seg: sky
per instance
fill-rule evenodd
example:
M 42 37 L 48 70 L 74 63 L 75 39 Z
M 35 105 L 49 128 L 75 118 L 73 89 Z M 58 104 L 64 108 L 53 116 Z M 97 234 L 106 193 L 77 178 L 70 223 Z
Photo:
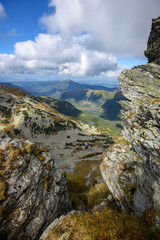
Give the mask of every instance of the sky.
M 46 79 L 65 79 L 69 78 L 74 80 L 99 81 L 116 81 L 122 70 L 130 68 L 140 64 L 144 64 L 148 61 L 144 56 L 144 51 L 147 46 L 147 42 L 151 27 L 152 18 L 157 18 L 160 14 L 160 0 L 26 0 L 0 0 L 0 80 L 17 79 L 33 79 L 37 80 Z

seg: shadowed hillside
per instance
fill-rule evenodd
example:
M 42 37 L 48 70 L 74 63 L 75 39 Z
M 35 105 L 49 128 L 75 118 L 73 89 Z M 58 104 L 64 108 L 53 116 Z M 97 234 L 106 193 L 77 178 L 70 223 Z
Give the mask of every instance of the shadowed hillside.
M 102 106 L 102 108 L 104 111 L 102 115 L 100 116 L 103 118 L 111 121 L 120 120 L 120 111 L 121 109 L 118 103 L 118 101 L 124 100 L 126 99 L 122 94 L 120 91 L 116 93 L 113 99 L 110 99 L 105 102 Z

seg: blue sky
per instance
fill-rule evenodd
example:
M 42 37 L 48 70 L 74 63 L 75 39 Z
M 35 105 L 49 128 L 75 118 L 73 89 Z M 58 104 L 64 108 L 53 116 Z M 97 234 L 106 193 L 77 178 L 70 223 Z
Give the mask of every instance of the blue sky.
M 115 81 L 122 70 L 147 62 L 143 53 L 146 48 L 147 41 L 151 26 L 151 19 L 159 16 L 160 10 L 160 0 L 98 0 L 7 0 L 0 0 L 0 79 L 36 79 L 64 79 L 68 78 L 82 80 L 92 81 L 96 80 Z
M 39 23 L 39 19 L 48 8 L 48 2 L 45 0 L 2 0 L 0 1 L 3 5 L 7 16 L 4 18 L 0 20 L 0 39 L 1 53 L 8 54 L 14 53 L 14 44 L 17 42 L 21 41 L 34 40 L 35 36 L 44 29 L 41 28 Z

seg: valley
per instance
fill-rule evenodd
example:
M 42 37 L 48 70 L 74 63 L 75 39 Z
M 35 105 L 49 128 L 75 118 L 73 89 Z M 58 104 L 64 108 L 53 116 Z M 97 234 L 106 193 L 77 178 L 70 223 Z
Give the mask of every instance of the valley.
M 108 190 L 103 187 L 103 180 L 100 171 L 100 165 L 110 145 L 121 131 L 121 122 L 120 109 L 118 102 L 124 98 L 118 89 L 112 88 L 109 92 L 107 88 L 103 86 L 85 85 L 76 83 L 70 80 L 59 83 L 40 83 L 34 82 L 31 87 L 31 83 L 21 85 L 21 89 L 15 88 L 13 84 L 0 85 L 0 94 L 1 104 L 0 108 L 1 114 L 1 122 L 0 129 L 4 131 L 8 136 L 30 141 L 37 144 L 51 154 L 56 168 L 64 170 L 67 176 L 69 193 L 74 209 L 87 209 L 90 205 L 87 199 L 90 189 L 94 189 L 95 183 L 104 188 L 104 205 L 108 201 L 106 197 L 109 195 L 113 202 L 114 201 Z M 31 89 L 30 93 L 25 92 L 26 88 Z M 31 95 L 36 90 L 36 96 Z M 48 88 L 52 89 L 45 94 Z M 91 89 L 82 89 L 86 87 Z
M 85 119 L 80 120 L 81 116 L 81 111 L 76 108 L 71 104 L 65 101 L 60 101 L 46 96 L 36 97 L 20 89 L 0 85 L 0 130 L 4 131 L 11 138 L 17 138 L 25 141 L 27 140 L 33 143 L 37 144 L 51 155 L 54 161 L 55 166 L 57 169 L 61 168 L 66 172 L 71 192 L 71 198 L 76 209 L 80 204 L 85 206 L 86 202 L 86 195 L 90 188 L 94 186 L 97 183 L 102 183 L 103 181 L 100 172 L 99 166 L 106 152 L 106 150 L 113 141 L 112 137 L 104 131 L 105 135 L 95 127 L 84 123 Z M 76 194 L 76 199 L 75 197 L 74 188 L 75 184 L 80 184 L 79 189 L 80 193 Z M 85 190 L 81 192 L 80 188 Z M 62 112 L 67 114 L 65 116 Z
M 56 109 L 63 114 L 75 117 L 79 120 L 85 123 L 92 122 L 96 129 L 104 134 L 106 133 L 112 136 L 121 133 L 121 121 L 120 108 L 118 102 L 125 99 L 118 88 L 113 87 L 109 88 L 105 86 L 97 85 L 81 84 L 68 79 L 64 81 L 50 82 L 45 81 L 37 82 L 39 81 L 31 82 L 14 82 L 15 86 L 16 85 L 25 91 L 27 91 L 33 95 L 41 97 L 47 103 L 52 106 Z M 71 104 L 69 108 L 69 102 L 73 105 L 71 111 Z M 67 106 L 64 108 L 64 104 Z M 10 84 L 8 82 L 8 87 Z
M 113 0 L 75 0 L 40 0 L 30 1 L 14 0 L 10 1 L 0 0 L 0 180 L 0 240 L 160 240 L 160 14 L 160 0 L 125 0 L 119 1 Z
M 160 190 L 159 179 L 159 124 L 160 110 L 159 91 L 159 58 L 150 63 L 136 67 L 129 70 L 123 71 L 119 78 L 121 90 L 115 89 L 109 91 L 98 86 L 87 89 L 80 89 L 79 85 L 69 80 L 58 84 L 56 89 L 54 84 L 50 92 L 46 87 L 42 93 L 42 89 L 35 85 L 36 94 L 30 93 L 14 86 L 0 85 L 0 225 L 0 239 L 30 239 L 34 240 L 81 239 L 89 240 L 106 239 L 129 239 L 142 240 L 159 239 L 160 207 L 159 194 Z M 119 102 L 121 106 L 123 131 L 120 135 L 121 121 Z M 152 22 L 156 25 L 160 23 L 159 19 Z M 146 55 L 150 54 L 150 51 L 146 51 Z

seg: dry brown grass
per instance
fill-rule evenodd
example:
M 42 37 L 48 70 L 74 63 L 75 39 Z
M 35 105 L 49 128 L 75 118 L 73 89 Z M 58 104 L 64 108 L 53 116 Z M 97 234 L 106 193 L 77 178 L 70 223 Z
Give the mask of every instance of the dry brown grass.
M 147 223 L 145 219 L 130 215 L 116 212 L 107 208 L 102 211 L 95 213 L 97 214 L 89 213 L 76 213 L 66 218 L 62 219 L 61 223 L 53 230 L 50 233 L 44 240 L 55 240 L 59 239 L 74 240 L 133 240 L 156 240 L 160 239 L 160 237 Z M 63 239 L 59 237 L 66 235 Z

